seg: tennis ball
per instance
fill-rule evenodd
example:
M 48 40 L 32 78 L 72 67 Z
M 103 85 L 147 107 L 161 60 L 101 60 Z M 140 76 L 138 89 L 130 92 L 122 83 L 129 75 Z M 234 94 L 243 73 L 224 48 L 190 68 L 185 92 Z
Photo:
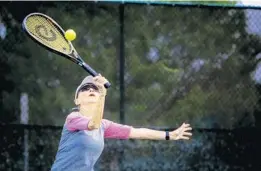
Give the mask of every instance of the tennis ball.
M 74 30 L 70 29 L 68 29 L 65 33 L 65 38 L 70 41 L 72 41 L 76 38 L 76 34 Z

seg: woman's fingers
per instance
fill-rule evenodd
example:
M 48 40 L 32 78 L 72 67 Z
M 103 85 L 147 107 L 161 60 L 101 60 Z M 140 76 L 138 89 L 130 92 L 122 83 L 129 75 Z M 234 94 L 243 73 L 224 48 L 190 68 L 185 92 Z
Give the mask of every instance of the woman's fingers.
M 183 135 L 190 136 L 192 136 L 192 133 L 188 132 L 184 132 Z

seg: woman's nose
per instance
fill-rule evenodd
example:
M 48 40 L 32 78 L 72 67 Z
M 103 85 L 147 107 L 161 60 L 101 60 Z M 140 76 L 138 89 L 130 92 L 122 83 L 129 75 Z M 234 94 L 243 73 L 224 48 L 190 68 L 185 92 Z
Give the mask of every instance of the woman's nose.
M 89 91 L 92 92 L 95 90 L 92 88 L 90 88 Z

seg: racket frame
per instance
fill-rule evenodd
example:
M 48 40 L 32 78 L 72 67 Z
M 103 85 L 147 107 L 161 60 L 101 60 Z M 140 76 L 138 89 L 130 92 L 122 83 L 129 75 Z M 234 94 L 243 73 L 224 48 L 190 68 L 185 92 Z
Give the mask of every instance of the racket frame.
M 77 52 L 71 42 L 69 41 L 64 37 L 67 42 L 70 45 L 71 51 L 69 54 L 66 54 L 56 50 L 38 41 L 38 38 L 37 38 L 29 32 L 26 26 L 26 22 L 28 18 L 34 15 L 38 15 L 43 17 L 49 20 L 57 29 L 60 33 L 64 36 L 64 31 L 58 23 L 54 20 L 48 16 L 44 14 L 35 12 L 36 13 L 31 13 L 27 15 L 24 19 L 22 23 L 22 27 L 23 29 L 30 38 L 35 42 L 41 46 L 54 53 L 62 56 L 79 65 L 80 66 L 91 75 L 95 77 L 95 76 L 99 75 L 97 72 L 84 61 Z M 108 88 L 112 85 L 108 82 L 104 85 L 106 87 L 104 88 Z

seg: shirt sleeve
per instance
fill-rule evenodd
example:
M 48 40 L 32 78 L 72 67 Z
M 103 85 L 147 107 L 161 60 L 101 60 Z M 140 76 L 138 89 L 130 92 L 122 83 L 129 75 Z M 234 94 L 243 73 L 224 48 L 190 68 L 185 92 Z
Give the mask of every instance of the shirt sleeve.
M 104 138 L 108 138 L 121 139 L 128 139 L 130 134 L 131 128 L 133 127 L 129 126 L 116 123 L 113 122 L 105 119 L 103 119 L 102 122 L 104 126 Z
M 65 124 L 67 129 L 70 131 L 87 130 L 88 130 L 88 124 L 90 120 L 90 119 L 84 116 L 83 116 L 77 112 L 73 112 L 67 116 Z

